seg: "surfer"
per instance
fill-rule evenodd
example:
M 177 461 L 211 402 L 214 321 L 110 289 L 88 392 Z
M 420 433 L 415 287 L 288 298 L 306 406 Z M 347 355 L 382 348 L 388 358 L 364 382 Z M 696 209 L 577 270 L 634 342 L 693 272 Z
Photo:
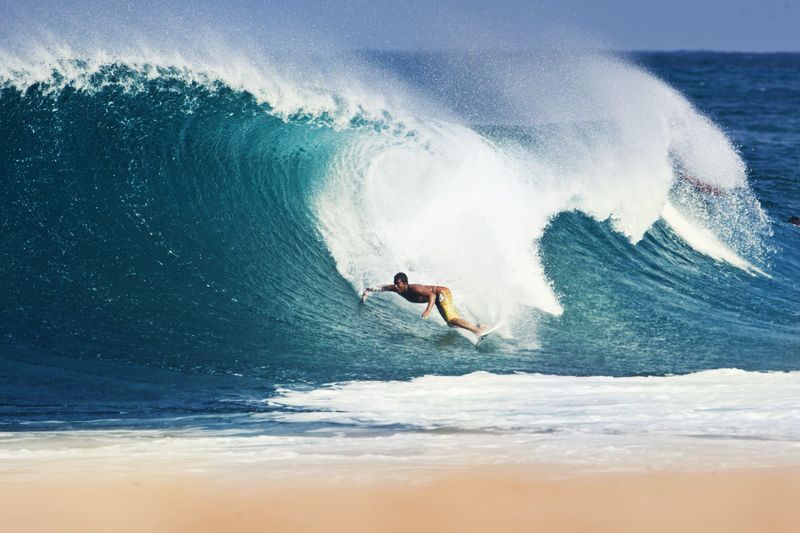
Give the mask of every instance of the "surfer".
M 365 302 L 370 293 L 388 291 L 397 293 L 411 303 L 428 304 L 421 317 L 426 320 L 435 304 L 444 321 L 451 327 L 459 327 L 470 331 L 480 338 L 485 333 L 486 329 L 474 325 L 460 317 L 454 306 L 452 293 L 448 287 L 440 286 L 413 284 L 409 284 L 407 274 L 400 272 L 395 275 L 393 284 L 372 288 L 365 289 L 361 296 L 361 303 Z

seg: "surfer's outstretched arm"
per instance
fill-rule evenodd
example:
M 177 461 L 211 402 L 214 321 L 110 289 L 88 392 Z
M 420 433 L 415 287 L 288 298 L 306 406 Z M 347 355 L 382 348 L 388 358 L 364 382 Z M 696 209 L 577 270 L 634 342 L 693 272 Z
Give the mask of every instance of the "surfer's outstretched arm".
M 385 286 L 374 287 L 374 288 L 370 287 L 366 288 L 363 292 L 360 299 L 363 304 L 372 292 L 382 292 L 384 291 L 397 292 L 394 285 L 383 285 Z

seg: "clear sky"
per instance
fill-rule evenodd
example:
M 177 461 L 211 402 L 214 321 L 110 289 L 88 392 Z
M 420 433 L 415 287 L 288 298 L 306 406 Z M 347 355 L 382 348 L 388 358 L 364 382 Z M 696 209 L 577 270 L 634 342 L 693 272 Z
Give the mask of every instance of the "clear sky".
M 538 48 L 558 46 L 560 41 L 625 50 L 657 50 L 696 49 L 750 51 L 800 51 L 800 0 L 424 0 L 285 0 L 105 1 L 95 0 L 49 1 L 34 0 L 22 1 L 0 0 L 0 31 L 18 30 L 26 11 L 38 10 L 37 16 L 27 18 L 41 22 L 50 13 L 57 24 L 72 13 L 82 21 L 118 14 L 131 24 L 145 23 L 177 15 L 184 20 L 195 17 L 225 32 L 237 28 L 277 35 L 315 36 L 348 48 L 392 49 L 505 48 Z
M 560 38 L 583 38 L 615 49 L 658 50 L 695 49 L 756 51 L 800 51 L 800 0 L 499 0 L 487 1 L 465 0 L 336 0 L 267 2 L 252 0 L 238 0 L 238 7 L 264 17 L 294 25 L 305 25 L 330 32 L 353 47 L 415 49 L 477 47 L 537 48 Z

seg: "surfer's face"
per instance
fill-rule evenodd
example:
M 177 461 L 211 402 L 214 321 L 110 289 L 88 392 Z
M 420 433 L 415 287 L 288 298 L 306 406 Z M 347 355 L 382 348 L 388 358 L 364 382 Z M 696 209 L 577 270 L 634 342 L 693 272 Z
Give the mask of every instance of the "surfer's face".
M 394 285 L 398 292 L 401 293 L 405 292 L 408 286 L 409 285 L 402 280 L 398 279 L 394 281 Z

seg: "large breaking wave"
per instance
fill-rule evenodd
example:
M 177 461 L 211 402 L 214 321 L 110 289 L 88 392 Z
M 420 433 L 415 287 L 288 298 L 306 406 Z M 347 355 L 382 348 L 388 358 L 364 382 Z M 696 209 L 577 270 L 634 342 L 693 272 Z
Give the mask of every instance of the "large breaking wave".
M 393 335 L 435 338 L 443 332 L 437 325 L 415 323 L 415 308 L 389 298 L 357 311 L 356 296 L 364 286 L 388 282 L 395 271 L 405 270 L 414 281 L 452 286 L 460 309 L 471 319 L 506 324 L 494 349 L 516 352 L 542 347 L 541 331 L 558 331 L 565 349 L 614 350 L 617 342 L 639 347 L 654 336 L 675 336 L 700 317 L 721 329 L 740 304 L 723 282 L 705 279 L 710 271 L 741 280 L 767 277 L 769 222 L 747 183 L 745 164 L 723 132 L 676 91 L 643 70 L 604 54 L 408 56 L 375 53 L 333 62 L 314 60 L 257 67 L 233 60 L 225 64 L 193 63 L 178 57 L 98 53 L 88 57 L 61 50 L 32 58 L 2 53 L 0 113 L 4 145 L 0 150 L 4 273 L 2 319 L 11 343 L 84 356 L 119 357 L 161 365 L 217 371 L 257 371 L 264 360 L 313 360 L 315 369 L 350 368 L 344 360 L 372 360 L 372 371 L 380 375 L 384 353 L 407 342 Z M 583 294 L 580 289 L 603 284 L 603 273 L 631 292 L 610 308 L 612 316 L 598 317 L 590 311 L 606 293 Z M 546 317 L 562 315 L 571 306 L 578 314 L 578 327 L 562 329 Z M 582 372 L 642 372 L 642 365 L 589 366 Z M 398 375 L 416 374 L 411 343 L 401 365 L 389 365 Z M 644 372 L 705 367 L 699 360 L 679 368 L 654 358 Z M 559 359 L 540 369 L 568 373 L 575 368 Z M 667 307 L 676 317 L 666 326 L 651 319 Z

